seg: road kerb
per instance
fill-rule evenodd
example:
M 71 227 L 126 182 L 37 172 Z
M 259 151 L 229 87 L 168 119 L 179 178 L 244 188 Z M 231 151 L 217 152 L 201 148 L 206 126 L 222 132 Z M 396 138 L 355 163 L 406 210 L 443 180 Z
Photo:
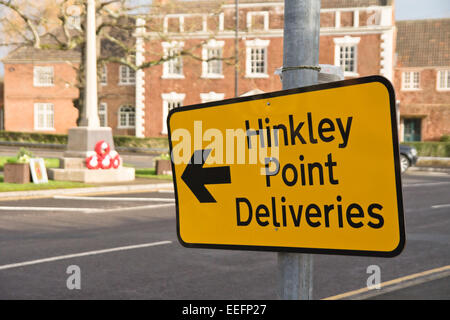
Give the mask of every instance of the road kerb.
M 122 192 L 126 193 L 133 192 L 145 192 L 143 191 L 155 192 L 166 189 L 169 190 L 173 190 L 173 183 L 156 183 L 154 184 L 137 184 L 125 185 L 105 186 L 81 188 L 59 189 L 39 190 L 4 192 L 0 193 L 0 200 L 13 200 L 35 198 L 44 198 L 59 195 L 72 195 L 95 194 Z

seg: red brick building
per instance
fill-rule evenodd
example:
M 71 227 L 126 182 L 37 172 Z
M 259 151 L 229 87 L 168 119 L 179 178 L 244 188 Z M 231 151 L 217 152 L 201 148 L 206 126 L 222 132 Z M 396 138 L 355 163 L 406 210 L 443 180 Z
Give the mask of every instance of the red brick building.
M 321 29 L 319 63 L 323 64 L 342 65 L 346 78 L 380 74 L 389 79 L 393 79 L 393 66 L 395 31 L 394 12 L 392 1 L 380 0 L 323 0 L 321 11 Z M 165 135 L 167 131 L 165 123 L 166 115 L 171 108 L 215 100 L 231 98 L 235 96 L 234 66 L 218 60 L 203 62 L 188 56 L 182 56 L 145 71 L 141 78 L 137 76 L 137 86 L 144 88 L 145 94 L 137 100 L 136 111 L 143 115 L 142 123 L 136 129 L 136 135 L 145 136 Z M 160 41 L 159 33 L 148 31 L 146 35 L 155 39 L 144 44 L 141 50 L 146 61 L 151 60 L 160 55 L 171 56 L 182 50 L 195 47 L 190 53 L 205 60 L 217 56 L 225 59 L 234 55 L 235 31 L 235 1 L 226 1 L 219 7 L 208 1 L 185 2 L 182 9 L 173 10 L 159 16 L 163 31 L 172 41 Z M 241 0 L 239 6 L 239 60 L 238 95 L 246 95 L 281 90 L 281 83 L 279 77 L 274 75 L 275 70 L 282 66 L 284 1 Z
M 397 102 L 400 108 L 400 141 L 438 140 L 444 135 L 450 135 L 450 43 L 449 39 L 450 29 L 450 19 L 435 19 L 431 20 L 397 21 L 397 59 L 394 82 L 396 93 Z
M 136 64 L 172 57 L 163 63 L 137 72 L 117 64 L 109 64 L 102 68 L 102 81 L 99 92 L 99 112 L 102 124 L 112 127 L 114 133 L 140 136 L 166 136 L 165 118 L 170 108 L 235 97 L 235 69 L 232 59 L 235 48 L 235 0 L 217 1 L 200 0 L 183 2 L 181 6 L 164 6 L 171 1 L 159 0 L 163 5 L 160 10 L 152 12 L 152 18 L 145 22 L 138 19 L 139 28 L 136 33 Z M 346 78 L 380 74 L 391 80 L 395 85 L 400 111 L 402 139 L 435 140 L 448 131 L 448 83 L 449 65 L 448 18 L 435 23 L 433 31 L 417 22 L 414 33 L 410 33 L 416 22 L 394 22 L 394 0 L 322 0 L 319 63 L 342 66 Z M 64 132 L 74 124 L 78 111 L 70 104 L 77 91 L 72 85 L 75 79 L 71 63 L 79 62 L 79 54 L 65 57 L 63 53 L 36 52 L 31 48 L 20 48 L 4 59 L 5 67 L 5 130 Z M 284 0 L 239 0 L 239 57 L 237 91 L 239 96 L 281 90 L 281 81 L 274 71 L 282 65 Z M 41 72 L 45 83 L 47 65 L 52 67 L 53 86 L 36 86 L 34 82 L 35 72 Z M 402 85 L 403 74 L 406 82 L 415 82 L 416 70 L 420 71 L 420 90 L 406 90 Z M 41 128 L 39 120 L 50 116 L 51 107 L 39 105 L 53 104 L 53 126 Z M 421 134 L 410 138 L 410 131 L 420 123 Z M 429 56 L 436 57 L 424 63 Z M 420 52 L 421 60 L 414 56 Z M 224 60 L 211 60 L 214 56 Z M 413 47 L 421 45 L 423 50 Z M 415 71 L 406 75 L 407 70 Z M 180 52 L 188 54 L 180 56 Z
M 21 47 L 9 54 L 4 60 L 4 114 L 3 125 L 5 130 L 12 131 L 59 133 L 67 133 L 67 129 L 76 125 L 76 121 L 78 114 L 77 110 L 73 107 L 72 100 L 77 96 L 78 90 L 73 86 L 77 75 L 70 64 L 79 64 L 79 55 L 71 51 L 45 50 L 40 50 L 30 47 Z
M 2 122 L 4 130 L 14 131 L 53 133 L 66 134 L 69 128 L 76 126 L 78 111 L 73 104 L 73 100 L 77 98 L 79 94 L 76 84 L 77 78 L 76 68 L 80 64 L 81 54 L 75 50 L 68 51 L 48 49 L 38 49 L 31 47 L 20 47 L 12 52 L 3 59 L 5 68 L 4 81 L 3 113 L 4 117 Z M 114 63 L 110 63 L 100 68 L 99 107 L 100 125 L 114 127 L 114 134 L 121 135 L 135 135 L 135 73 L 130 68 Z

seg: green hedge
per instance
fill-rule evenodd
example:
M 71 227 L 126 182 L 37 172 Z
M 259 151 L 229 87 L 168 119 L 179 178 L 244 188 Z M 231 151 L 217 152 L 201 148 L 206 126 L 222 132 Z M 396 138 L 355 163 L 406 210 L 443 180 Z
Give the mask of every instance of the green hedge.
M 33 143 L 54 144 L 67 144 L 68 136 L 64 134 L 31 133 L 23 132 L 0 131 L 0 141 Z M 168 148 L 168 139 L 163 137 L 145 138 L 138 138 L 131 136 L 114 136 L 114 142 L 116 147 L 152 148 Z
M 412 146 L 416 148 L 419 156 L 440 157 L 450 157 L 450 142 L 404 142 L 401 144 Z
M 141 138 L 130 136 L 114 136 L 113 138 L 116 147 L 124 147 L 147 148 L 168 148 L 169 147 L 168 143 L 168 139 L 164 137 Z
M 19 142 L 37 143 L 56 144 L 67 144 L 67 135 L 61 134 L 54 134 L 34 133 L 22 132 L 4 131 L 0 131 L 0 141 Z

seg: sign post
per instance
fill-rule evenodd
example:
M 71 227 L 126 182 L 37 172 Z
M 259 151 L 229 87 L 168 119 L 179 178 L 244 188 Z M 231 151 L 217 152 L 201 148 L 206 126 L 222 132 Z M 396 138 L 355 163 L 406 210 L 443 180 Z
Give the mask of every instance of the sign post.
M 316 84 L 318 77 L 318 71 L 313 68 L 318 66 L 319 58 L 320 16 L 320 11 L 321 1 L 313 0 L 298 1 L 294 0 L 285 0 L 284 13 L 284 29 L 282 82 L 283 90 L 288 89 Z M 313 256 L 309 254 L 297 254 L 280 252 L 278 255 L 279 292 L 280 299 L 298 300 L 296 299 L 308 300 L 312 299 L 313 290 Z

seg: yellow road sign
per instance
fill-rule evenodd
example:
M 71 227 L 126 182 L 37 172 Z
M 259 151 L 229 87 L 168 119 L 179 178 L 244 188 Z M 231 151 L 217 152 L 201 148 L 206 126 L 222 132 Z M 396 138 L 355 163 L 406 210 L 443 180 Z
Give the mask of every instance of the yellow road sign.
M 187 247 L 281 251 L 358 255 L 394 256 L 400 253 L 405 243 L 401 181 L 394 91 L 389 81 L 381 76 L 367 77 L 253 96 L 178 108 L 170 111 L 168 118 L 169 137 L 177 210 L 177 231 L 180 242 Z

